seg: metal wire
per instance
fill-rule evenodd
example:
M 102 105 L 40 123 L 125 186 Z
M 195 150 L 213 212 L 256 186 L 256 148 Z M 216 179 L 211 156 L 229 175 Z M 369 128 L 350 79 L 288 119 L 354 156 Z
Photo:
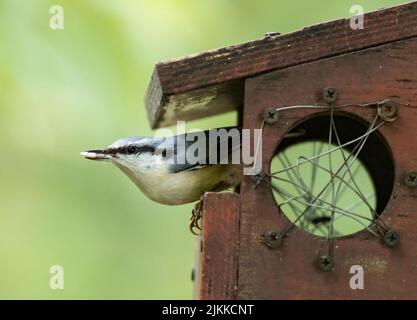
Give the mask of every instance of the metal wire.
M 355 221 L 376 236 L 382 237 L 368 226 L 372 224 L 377 225 L 379 233 L 383 233 L 377 221 L 377 213 L 368 200 L 375 195 L 364 195 L 356 180 L 356 174 L 359 169 L 359 165 L 352 173 L 352 168 L 365 145 L 370 135 L 384 125 L 384 121 L 378 123 L 379 115 L 374 118 L 366 132 L 358 137 L 342 144 L 338 133 L 334 119 L 334 107 L 328 106 L 289 106 L 274 109 L 278 112 L 303 108 L 322 109 L 329 110 L 330 118 L 328 141 L 328 150 L 323 152 L 322 147 L 318 149 L 315 144 L 313 147 L 313 156 L 309 158 L 302 156 L 298 157 L 296 163 L 292 165 L 285 153 L 279 155 L 278 158 L 281 164 L 285 168 L 272 173 L 269 177 L 275 179 L 288 182 L 295 187 L 299 194 L 295 195 L 283 190 L 272 183 L 269 179 L 265 179 L 271 186 L 274 190 L 284 196 L 285 200 L 280 203 L 280 207 L 288 204 L 296 215 L 296 219 L 289 224 L 280 234 L 284 235 L 295 225 L 301 220 L 302 227 L 305 220 L 304 216 L 313 208 L 318 209 L 322 212 L 330 212 L 330 225 L 327 230 L 326 243 L 329 256 L 332 256 L 335 234 L 334 221 L 343 216 Z M 360 202 L 344 209 L 337 205 L 338 200 L 348 188 L 351 190 L 359 197 Z M 329 174 L 330 180 L 318 194 L 314 195 L 314 184 L 317 174 L 317 169 L 323 170 Z M 313 164 L 312 178 L 308 187 L 300 172 L 300 167 L 307 163 Z M 366 204 L 372 215 L 372 219 L 351 211 L 362 203 Z M 333 163 L 332 156 L 336 151 L 340 151 L 343 161 L 342 165 L 336 170 L 333 169 Z M 318 160 L 324 156 L 328 156 L 329 169 L 319 165 Z M 348 146 L 357 143 L 350 154 L 347 157 L 343 149 Z M 303 212 L 296 206 L 294 206 L 294 201 L 307 207 Z M 331 201 L 329 202 L 322 196 L 327 194 L 331 191 Z M 279 174 L 287 173 L 289 180 L 278 177 Z M 373 103 L 365 106 L 376 106 L 380 104 Z M 263 131 L 265 122 L 263 120 L 261 128 Z M 355 106 L 351 105 L 338 106 L 338 108 L 342 107 Z M 332 145 L 334 140 L 337 142 L 337 146 Z M 258 142 L 256 152 L 259 152 L 259 144 Z M 348 180 L 343 179 L 348 174 Z M 370 222 L 366 225 L 364 221 Z M 318 155 L 314 153 L 318 151 Z

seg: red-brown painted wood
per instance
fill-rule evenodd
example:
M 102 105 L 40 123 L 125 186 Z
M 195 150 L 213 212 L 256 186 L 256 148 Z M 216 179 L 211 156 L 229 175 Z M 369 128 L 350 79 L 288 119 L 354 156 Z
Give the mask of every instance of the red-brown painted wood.
M 349 19 L 342 19 L 313 26 L 288 34 L 275 37 L 269 37 L 234 46 L 227 47 L 183 58 L 157 64 L 153 73 L 146 97 L 146 104 L 152 128 L 171 124 L 178 120 L 189 120 L 240 108 L 242 104 L 244 82 L 245 78 L 295 65 L 359 50 L 417 36 L 417 1 L 407 4 L 366 14 L 364 19 L 365 23 L 364 29 L 354 30 L 350 28 Z
M 417 37 L 381 46 L 289 68 L 247 79 L 245 91 L 244 128 L 260 128 L 263 111 L 267 108 L 294 105 L 324 105 L 321 95 L 322 90 L 329 86 L 336 88 L 339 93 L 339 98 L 335 105 L 376 102 L 392 97 L 410 103 L 410 107 L 399 107 L 399 119 L 382 127 L 379 131 L 390 147 L 394 158 L 396 174 L 394 192 L 383 216 L 389 225 L 401 234 L 401 242 L 399 247 L 391 249 L 365 231 L 336 241 L 335 256 L 336 270 L 325 273 L 315 266 L 322 240 L 295 227 L 288 235 L 279 249 L 271 250 L 260 241 L 260 237 L 268 230 L 282 230 L 288 222 L 277 206 L 270 187 L 263 183 L 255 190 L 253 181 L 248 177 L 244 177 L 241 187 L 241 200 L 238 290 L 237 298 L 244 299 L 386 299 L 417 298 L 417 188 L 411 189 L 403 184 L 403 178 L 406 173 L 417 169 Z M 263 138 L 263 169 L 268 172 L 271 159 L 284 134 L 302 120 L 315 114 L 317 110 L 298 109 L 282 113 L 277 124 L 265 127 Z M 363 266 L 365 273 L 365 290 L 351 290 L 349 286 L 349 268 L 356 264 Z M 375 108 L 350 107 L 342 110 L 370 122 L 376 114 Z
M 201 270 L 199 282 L 200 287 L 198 299 L 235 299 L 237 290 L 237 264 L 239 229 L 239 216 L 240 198 L 238 194 L 234 193 L 216 193 L 210 192 L 205 194 L 204 198 L 203 219 L 203 230 L 201 238 L 201 255 L 200 266 Z

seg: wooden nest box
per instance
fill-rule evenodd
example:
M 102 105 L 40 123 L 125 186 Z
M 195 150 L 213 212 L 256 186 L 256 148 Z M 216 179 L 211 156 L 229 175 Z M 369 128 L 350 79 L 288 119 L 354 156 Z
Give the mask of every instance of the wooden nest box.
M 203 211 L 204 225 L 197 247 L 198 256 L 195 274 L 196 298 L 206 299 L 417 299 L 417 1 L 408 4 L 365 14 L 363 29 L 352 29 L 348 18 L 314 26 L 289 34 L 271 34 L 262 39 L 157 64 L 153 73 L 146 100 L 150 122 L 153 128 L 170 125 L 179 120 L 190 120 L 238 109 L 240 126 L 249 129 L 262 129 L 262 174 L 255 176 L 242 175 L 239 191 L 235 193 L 206 193 Z

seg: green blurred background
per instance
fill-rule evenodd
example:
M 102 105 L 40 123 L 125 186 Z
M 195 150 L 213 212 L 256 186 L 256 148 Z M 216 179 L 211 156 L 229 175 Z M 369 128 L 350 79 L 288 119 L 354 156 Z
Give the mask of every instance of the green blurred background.
M 0 289 L 0 298 L 86 298 L 183 299 L 192 297 L 191 269 L 193 265 L 193 237 L 188 230 L 188 221 L 192 205 L 169 207 L 154 203 L 141 194 L 129 180 L 115 168 L 83 160 L 79 152 L 88 148 L 105 146 L 125 135 L 152 135 L 143 102 L 145 92 L 154 64 L 158 61 L 260 38 L 267 32 L 288 32 L 316 23 L 349 16 L 349 7 L 357 3 L 369 11 L 409 1 L 287 0 L 273 1 L 217 0 L 136 1 L 132 0 L 59 1 L 45 0 L 0 0 Z M 189 123 L 189 127 L 204 128 L 235 124 L 235 113 Z M 49 268 L 57 263 L 65 268 L 65 290 L 49 289 Z M 65 11 L 65 30 L 49 29 L 49 10 L 52 4 L 62 5 Z

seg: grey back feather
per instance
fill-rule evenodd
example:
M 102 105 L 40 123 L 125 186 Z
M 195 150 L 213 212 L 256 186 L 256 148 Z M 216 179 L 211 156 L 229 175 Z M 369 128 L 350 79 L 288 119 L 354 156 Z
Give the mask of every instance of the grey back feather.
M 194 170 L 208 165 L 217 164 L 222 164 L 239 163 L 240 159 L 241 139 L 241 129 L 237 127 L 227 127 L 197 132 L 192 132 L 185 134 L 165 138 L 160 144 L 157 149 L 169 160 L 169 170 L 172 172 L 178 172 L 188 170 Z

